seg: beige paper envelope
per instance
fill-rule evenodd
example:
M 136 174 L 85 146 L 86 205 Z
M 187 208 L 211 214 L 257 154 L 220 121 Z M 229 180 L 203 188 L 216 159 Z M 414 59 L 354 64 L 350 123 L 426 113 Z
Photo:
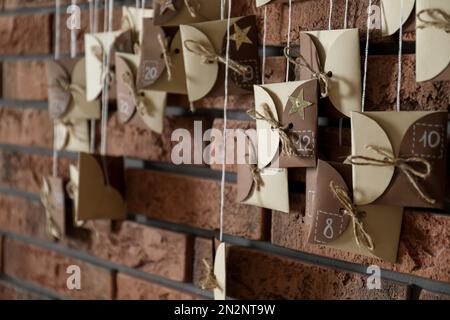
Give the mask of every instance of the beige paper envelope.
M 382 160 L 384 157 L 372 150 L 368 150 L 366 146 L 374 146 L 384 149 L 395 157 L 420 157 L 429 161 L 432 168 L 430 176 L 425 180 L 417 181 L 423 190 L 436 200 L 436 205 L 430 205 L 418 196 L 417 192 L 408 181 L 406 175 L 392 166 L 353 165 L 353 190 L 355 203 L 359 205 L 375 204 L 387 204 L 418 207 L 440 207 L 445 199 L 446 138 L 447 134 L 447 112 L 408 112 L 353 112 L 351 120 L 352 132 L 352 155 L 363 156 Z
M 300 81 L 254 86 L 255 106 L 256 111 L 262 114 L 264 114 L 263 104 L 267 104 L 274 115 L 275 120 L 281 122 L 281 116 L 288 104 L 289 98 L 299 87 L 309 87 L 309 85 L 317 80 L 312 80 Z M 258 148 L 258 167 L 263 168 L 270 164 L 276 156 L 279 150 L 280 139 L 278 131 L 271 129 L 271 125 L 266 120 L 256 120 Z M 315 115 L 317 119 L 317 109 Z M 306 114 L 308 109 L 304 110 Z M 311 140 L 315 140 L 313 136 Z M 313 93 L 317 96 L 316 92 Z
M 361 110 L 361 92 L 362 88 L 361 81 L 360 52 L 359 29 L 343 29 L 341 30 L 309 31 L 301 33 L 310 36 L 314 46 L 311 50 L 317 51 L 324 72 L 333 72 L 329 82 L 329 99 L 335 108 L 345 116 L 350 117 L 351 112 Z M 301 70 L 300 80 L 304 80 L 310 78 L 310 71 L 307 76 Z M 315 63 L 311 63 L 313 69 Z
M 56 135 L 55 146 L 58 150 L 72 151 L 77 152 L 89 152 L 90 147 L 89 142 L 89 124 L 87 120 L 62 121 L 56 120 L 55 123 L 55 131 Z
M 145 125 L 147 127 L 156 133 L 161 134 L 163 130 L 164 117 L 166 104 L 167 104 L 167 93 L 162 91 L 146 90 L 139 90 L 139 94 L 143 94 L 145 96 L 146 106 L 146 112 L 143 114 L 139 113 L 136 107 L 136 103 L 133 92 L 130 92 L 129 88 L 123 85 L 123 81 L 117 78 L 117 99 L 119 119 L 126 120 L 120 122 L 127 122 L 132 119 L 133 116 L 139 117 Z M 134 81 L 136 78 L 137 66 L 139 62 L 139 58 L 137 55 L 117 52 L 116 55 L 116 72 L 118 77 L 122 77 L 123 71 L 131 73 Z
M 122 15 L 124 22 L 126 28 L 137 34 L 137 40 L 142 44 L 142 40 L 143 20 L 145 18 L 153 18 L 154 13 L 154 9 L 142 9 L 134 7 L 126 6 L 122 6 Z
M 264 183 L 258 191 L 254 185 L 252 174 L 247 165 L 238 165 L 237 199 L 241 203 L 279 211 L 289 213 L 289 202 L 288 179 L 288 173 L 287 169 L 279 168 L 268 168 L 262 169 L 260 175 Z
M 154 2 L 154 15 L 155 25 L 164 26 L 178 26 L 182 24 L 189 24 L 220 19 L 221 9 L 221 0 L 190 0 L 189 3 L 191 3 L 195 10 L 195 17 L 190 13 L 187 6 L 186 7 L 187 0 L 171 0 L 173 7 L 172 9 L 161 7 L 161 1 L 164 2 L 164 0 L 158 0 Z
M 214 274 L 218 284 L 219 288 L 214 288 L 214 300 L 226 300 L 226 243 L 220 243 L 216 250 L 216 253 L 214 261 Z
M 416 80 L 419 82 L 432 80 L 435 81 L 450 80 L 450 33 L 445 32 L 445 30 L 431 27 L 416 28 Z M 417 13 L 425 9 L 440 9 L 450 15 L 450 1 L 446 0 L 417 0 L 416 7 L 416 11 Z M 427 20 L 434 21 L 428 15 L 424 14 L 422 17 Z M 417 21 L 417 27 L 421 25 L 421 21 Z
M 68 185 L 69 186 L 70 184 L 71 188 L 71 192 L 73 192 L 72 196 L 69 194 L 72 199 L 73 203 L 72 213 L 73 215 L 73 220 L 75 221 L 79 221 L 78 216 L 77 218 L 79 204 L 78 206 L 79 200 L 78 192 L 79 188 L 79 172 L 77 166 L 73 165 L 69 165 L 69 175 L 70 179 Z
M 400 18 L 401 4 L 400 0 L 381 0 L 381 15 L 382 23 L 381 21 L 382 29 L 382 36 L 388 36 L 392 35 L 398 31 L 400 27 Z M 415 0 L 403 0 L 403 19 L 402 17 L 403 24 L 408 20 L 412 13 L 415 5 Z

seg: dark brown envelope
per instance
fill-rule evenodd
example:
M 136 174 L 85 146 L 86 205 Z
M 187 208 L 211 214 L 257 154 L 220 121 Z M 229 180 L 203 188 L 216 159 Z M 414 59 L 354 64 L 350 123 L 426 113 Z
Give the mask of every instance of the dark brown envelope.
M 74 67 L 79 60 L 80 59 L 65 59 L 57 61 L 49 61 L 47 64 L 48 97 L 49 106 L 48 107 L 49 113 L 52 119 L 61 118 L 67 110 L 70 104 L 72 96 L 69 90 L 64 90 L 57 85 L 57 80 L 62 81 L 69 84 L 71 83 L 71 77 Z

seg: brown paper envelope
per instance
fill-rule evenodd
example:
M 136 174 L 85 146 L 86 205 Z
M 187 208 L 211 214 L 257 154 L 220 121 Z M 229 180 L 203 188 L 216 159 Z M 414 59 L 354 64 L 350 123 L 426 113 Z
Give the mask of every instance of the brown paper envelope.
M 251 93 L 254 85 L 259 83 L 261 71 L 260 68 L 260 61 L 258 53 L 258 39 L 255 15 L 231 19 L 230 40 L 230 47 L 229 58 L 234 61 L 251 68 L 251 72 L 245 76 L 238 75 L 234 70 L 229 69 L 229 95 L 247 94 Z M 225 68 L 224 64 L 218 62 L 206 63 L 202 57 L 183 48 L 188 95 L 189 101 L 193 102 L 206 97 L 219 96 L 224 95 L 224 84 Z M 182 43 L 186 43 L 186 41 L 195 41 L 199 43 L 213 51 L 218 55 L 225 57 L 226 53 L 226 46 L 227 20 L 219 20 L 189 25 L 180 25 Z M 241 38 L 234 35 L 238 32 L 246 42 L 235 41 L 231 38 Z
M 169 33 L 165 34 L 164 30 L 160 27 L 153 25 L 152 19 L 144 19 L 144 39 L 142 44 L 138 70 L 137 85 L 138 89 L 146 89 L 158 91 L 163 91 L 176 94 L 187 94 L 186 79 L 182 50 L 181 35 L 179 30 L 171 35 Z M 162 39 L 166 38 L 169 43 L 169 48 L 172 66 L 171 69 L 172 77 L 169 81 L 162 49 L 157 35 L 161 35 Z
M 382 204 L 417 207 L 442 207 L 445 196 L 446 148 L 447 126 L 447 112 L 409 112 L 367 112 L 363 113 L 357 112 L 352 113 L 352 155 L 365 156 L 382 160 L 383 157 L 371 150 L 367 150 L 366 146 L 374 146 L 385 149 L 397 157 L 405 158 L 412 157 L 420 157 L 429 161 L 432 167 L 431 175 L 426 180 L 418 179 L 418 184 L 425 193 L 436 200 L 436 204 L 432 205 L 420 198 L 418 193 L 409 181 L 404 173 L 392 166 L 381 167 L 353 165 L 353 186 L 355 203 L 362 205 L 367 204 Z M 421 170 L 422 166 L 416 168 Z
M 190 0 L 190 1 L 195 9 L 195 17 L 192 16 L 186 5 L 186 0 L 159 0 L 154 2 L 154 24 L 160 26 L 178 26 L 182 24 L 189 24 L 220 19 L 221 9 L 221 0 Z M 168 7 L 166 8 L 161 6 L 161 3 L 167 2 L 168 4 L 172 3 L 174 7 Z
M 277 121 L 285 125 L 291 124 L 294 126 L 290 132 L 296 145 L 299 156 L 292 158 L 281 156 L 278 167 L 314 167 L 316 163 L 317 137 L 317 104 L 318 90 L 317 80 L 311 79 L 312 80 L 254 86 L 255 102 L 255 107 L 257 112 L 264 114 L 263 107 L 264 103 L 268 105 Z M 266 120 L 256 120 L 258 145 L 258 164 L 259 168 L 264 168 L 272 162 L 277 159 L 277 155 L 280 150 L 280 142 L 279 133 L 271 129 L 271 125 Z M 303 89 L 303 100 L 311 104 L 304 111 L 304 120 L 299 112 L 291 113 L 293 105 L 292 101 L 289 97 L 298 98 L 301 94 Z
M 43 183 L 42 192 L 47 195 L 50 207 L 50 212 L 51 218 L 53 222 L 57 232 L 62 236 L 66 234 L 66 223 L 65 200 L 65 196 L 63 180 L 58 177 L 48 176 L 43 178 Z
M 214 261 L 214 274 L 219 287 L 214 289 L 214 300 L 226 300 L 226 243 L 220 243 L 216 250 Z
M 91 102 L 86 100 L 85 67 L 85 59 L 65 59 L 67 60 L 48 61 L 47 66 L 49 110 L 50 116 L 54 119 L 58 118 L 66 120 L 83 119 L 100 119 L 100 104 L 97 99 Z M 72 90 L 66 90 L 58 86 L 58 82 L 65 84 L 71 84 Z
M 312 31 L 300 32 L 300 53 L 308 62 L 316 73 L 320 70 L 321 65 L 324 72 L 333 72 L 329 82 L 329 94 L 328 99 L 337 111 L 342 115 L 349 117 L 352 111 L 361 111 L 361 82 L 359 29 L 344 29 L 342 30 Z M 312 73 L 304 67 L 300 67 L 298 78 L 302 80 L 312 79 Z
M 63 150 L 67 151 L 82 152 L 89 152 L 90 147 L 89 142 L 89 124 L 87 120 L 62 121 L 56 120 L 55 123 L 55 135 L 56 133 L 55 145 L 56 149 L 61 151 Z
M 441 81 L 450 80 L 450 34 L 444 30 L 432 27 L 416 28 L 416 78 L 418 82 L 431 80 L 434 81 Z M 416 13 L 428 9 L 440 9 L 450 15 L 450 1 L 444 0 L 417 0 L 416 7 Z M 427 20 L 433 21 L 433 19 L 426 15 L 422 16 Z M 420 26 L 421 22 L 416 23 Z
M 391 262 L 396 262 L 403 212 L 403 207 L 371 205 L 358 207 L 358 210 L 365 211 L 365 216 L 362 220 L 365 228 L 372 238 L 375 250 L 371 251 L 362 245 L 358 246 L 354 236 L 353 226 L 350 217 L 342 213 L 342 205 L 335 197 L 329 186 L 331 180 L 348 190 L 351 182 L 351 166 L 339 163 L 328 163 L 319 159 L 317 168 L 307 168 L 307 192 L 313 192 L 314 197 L 307 199 L 306 222 L 310 227 L 309 242 L 372 257 L 376 257 Z M 315 179 L 314 182 L 308 179 Z
M 103 87 L 103 78 L 107 70 L 103 70 L 102 57 L 105 50 L 110 52 L 110 69 L 114 62 L 114 53 L 116 50 L 120 52 L 132 52 L 132 39 L 130 31 L 119 30 L 111 32 L 85 34 L 85 48 L 86 70 L 86 97 L 88 101 L 94 101 L 100 94 Z M 115 88 L 111 85 L 110 92 L 114 92 Z
M 144 97 L 145 105 L 145 110 L 138 110 L 135 94 L 124 82 L 124 75 L 128 73 L 132 78 L 134 82 L 136 78 L 136 73 L 139 56 L 126 53 L 116 53 L 115 57 L 116 61 L 117 100 L 118 110 L 117 114 L 120 122 L 125 123 L 129 122 L 139 127 L 152 130 L 157 133 L 161 134 L 163 130 L 165 108 L 167 101 L 167 92 L 148 90 L 138 90 L 138 94 Z
M 124 219 L 126 216 L 126 206 L 124 198 L 124 179 L 123 158 L 119 157 L 100 156 L 96 156 L 85 153 L 80 153 L 78 161 L 79 182 L 78 187 L 78 219 L 84 221 L 88 220 L 109 219 L 113 220 Z
M 381 0 L 381 16 L 382 36 L 389 36 L 394 34 L 399 31 L 400 25 L 400 17 L 401 5 L 400 0 Z M 403 12 L 402 19 L 404 26 L 404 31 L 407 31 L 407 22 L 412 19 L 414 22 L 414 16 L 412 15 L 415 3 L 415 0 L 403 0 Z
M 288 182 L 287 169 L 267 168 L 261 170 L 261 177 L 264 183 L 258 192 L 255 186 L 250 168 L 246 165 L 237 165 L 237 198 L 238 202 L 260 207 L 289 213 L 289 201 Z

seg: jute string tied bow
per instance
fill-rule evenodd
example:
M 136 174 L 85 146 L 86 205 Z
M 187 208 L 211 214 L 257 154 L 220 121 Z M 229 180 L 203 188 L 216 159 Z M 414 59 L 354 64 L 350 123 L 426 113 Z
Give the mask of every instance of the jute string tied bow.
M 272 130 L 276 130 L 279 134 L 282 150 L 280 154 L 290 156 L 295 156 L 298 154 L 294 143 L 288 133 L 291 128 L 291 124 L 284 126 L 279 122 L 275 118 L 269 106 L 265 102 L 262 105 L 263 110 L 263 114 L 255 110 L 248 110 L 247 113 L 249 116 L 255 120 L 263 120 L 267 122 L 271 126 Z
M 138 111 L 141 116 L 144 116 L 148 114 L 151 114 L 152 110 L 149 110 L 148 106 L 150 106 L 147 102 L 147 100 L 144 95 L 142 91 L 138 91 L 134 83 L 132 75 L 128 72 L 125 72 L 122 76 L 124 83 L 132 94 L 134 95 L 134 99 L 136 104 L 136 107 Z
M 95 45 L 90 47 L 90 49 L 94 56 L 101 64 L 101 69 L 102 67 L 100 78 L 100 83 L 104 83 L 106 79 L 107 83 L 109 87 L 112 83 L 114 79 L 114 73 L 108 66 L 106 71 L 105 69 L 104 71 L 103 64 L 103 48 L 99 46 Z
M 417 26 L 417 28 L 422 29 L 429 27 L 432 27 L 444 30 L 446 33 L 450 33 L 450 15 L 444 11 L 440 9 L 435 8 L 433 9 L 426 9 L 422 10 L 417 14 L 417 18 L 422 24 Z M 430 20 L 428 20 L 422 16 L 427 14 Z
M 431 164 L 426 159 L 419 157 L 413 157 L 403 158 L 395 157 L 389 152 L 379 147 L 368 145 L 365 149 L 371 150 L 383 157 L 382 159 L 365 156 L 349 156 L 345 162 L 349 164 L 363 166 L 377 166 L 381 167 L 392 166 L 400 169 L 407 177 L 409 181 L 422 199 L 430 204 L 434 204 L 437 201 L 425 194 L 419 186 L 415 178 L 425 179 L 430 176 L 432 169 Z M 420 164 L 424 166 L 425 170 L 421 172 L 413 167 L 412 164 Z
M 72 84 L 69 82 L 61 78 L 57 78 L 56 80 L 55 78 L 55 83 L 49 86 L 49 88 L 58 88 L 70 93 L 72 96 L 76 93 L 80 94 L 82 96 L 86 95 L 85 94 L 85 90 L 80 86 L 76 84 Z
M 200 285 L 203 290 L 210 290 L 217 289 L 217 288 L 221 289 L 213 270 L 212 264 L 205 259 L 202 260 L 202 261 L 206 269 L 207 273 L 205 278 L 201 281 Z
M 291 56 L 290 52 L 291 48 L 286 46 L 284 49 L 284 55 L 292 64 L 303 67 L 312 73 L 313 77 L 319 81 L 321 96 L 323 99 L 329 96 L 330 77 L 332 77 L 332 71 L 327 72 L 321 71 L 316 72 L 308 62 L 301 54 L 295 59 Z
M 56 239 L 60 239 L 61 237 L 61 232 L 60 232 L 58 227 L 54 220 L 53 216 L 54 212 L 54 207 L 50 200 L 49 187 L 48 183 L 45 179 L 44 181 L 44 185 L 40 195 L 41 202 L 45 209 L 46 217 L 46 230 L 48 235 Z
M 373 251 L 374 249 L 374 245 L 373 240 L 369 233 L 367 232 L 361 219 L 362 212 L 358 212 L 357 208 L 353 203 L 348 193 L 342 186 L 338 185 L 332 180 L 329 185 L 332 192 L 342 205 L 344 210 L 343 213 L 351 217 L 352 223 L 354 236 L 357 244 L 360 247 L 362 243 L 368 250 Z
M 172 68 L 173 66 L 171 54 L 169 48 L 169 44 L 167 38 L 163 38 L 162 34 L 158 34 L 158 41 L 160 45 L 162 52 L 167 72 L 167 80 L 170 81 L 172 80 Z

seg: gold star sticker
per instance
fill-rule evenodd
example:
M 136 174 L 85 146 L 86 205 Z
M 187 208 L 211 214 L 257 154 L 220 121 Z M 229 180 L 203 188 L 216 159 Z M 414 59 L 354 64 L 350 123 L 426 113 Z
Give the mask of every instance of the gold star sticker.
M 235 32 L 234 34 L 230 36 L 230 39 L 236 42 L 236 49 L 239 51 L 240 48 L 243 43 L 253 44 L 253 42 L 249 39 L 247 35 L 249 32 L 251 28 L 251 26 L 248 27 L 243 30 L 236 24 L 234 24 L 234 28 Z
M 173 3 L 173 0 L 161 0 L 159 1 L 160 7 L 160 15 L 162 15 L 164 14 L 166 10 L 176 11 L 176 9 Z
M 298 97 L 289 96 L 289 101 L 293 104 L 291 109 L 289 113 L 290 115 L 298 112 L 303 120 L 305 117 L 304 110 L 314 104 L 304 99 L 304 89 L 301 89 L 301 90 Z

